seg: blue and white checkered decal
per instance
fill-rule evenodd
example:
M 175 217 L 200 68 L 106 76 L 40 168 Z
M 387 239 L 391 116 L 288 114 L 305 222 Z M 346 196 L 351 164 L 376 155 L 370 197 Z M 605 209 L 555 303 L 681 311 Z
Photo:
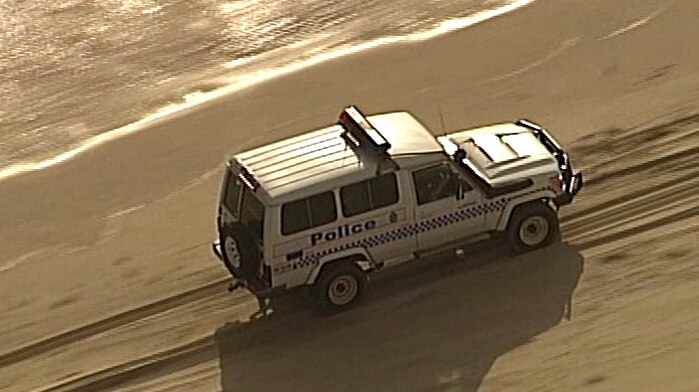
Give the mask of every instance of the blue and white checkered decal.
M 322 257 L 334 253 L 353 248 L 363 248 L 368 249 L 417 235 L 432 230 L 450 225 L 487 214 L 500 211 L 513 199 L 548 189 L 544 188 L 487 202 L 483 204 L 471 206 L 432 218 L 426 219 L 407 226 L 397 228 L 342 244 L 309 254 L 301 259 L 276 266 L 274 270 L 274 274 L 281 274 L 301 268 L 317 264 Z

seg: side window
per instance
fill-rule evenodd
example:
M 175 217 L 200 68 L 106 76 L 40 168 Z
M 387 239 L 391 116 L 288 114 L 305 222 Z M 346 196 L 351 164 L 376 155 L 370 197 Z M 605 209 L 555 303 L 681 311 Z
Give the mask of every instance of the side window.
M 456 175 L 448 166 L 442 164 L 414 171 L 412 174 L 418 203 L 420 205 L 442 199 L 456 196 L 458 191 L 459 184 L 459 180 Z
M 392 172 L 369 180 L 368 182 L 370 191 L 371 205 L 371 209 L 376 209 L 388 206 L 397 203 L 399 198 L 396 177 Z
M 287 203 L 282 206 L 282 234 L 287 235 L 291 234 L 310 228 L 311 226 L 310 216 L 308 212 L 307 199 L 302 199 L 293 202 Z
M 343 213 L 347 217 L 349 217 L 397 203 L 399 198 L 396 176 L 393 172 L 370 179 L 343 187 L 340 191 Z
M 334 196 L 332 192 L 329 191 L 282 205 L 282 235 L 288 235 L 333 222 L 337 219 L 337 211 Z
M 349 217 L 371 210 L 371 204 L 369 194 L 368 182 L 360 182 L 343 187 L 340 192 L 343 213 L 345 217 Z
M 331 192 L 326 192 L 310 197 L 309 200 L 309 207 L 312 227 L 324 225 L 332 222 L 337 219 L 337 211 L 334 194 Z
M 264 207 L 257 198 L 256 198 L 248 187 L 243 187 L 241 212 L 240 215 L 240 222 L 246 225 L 260 241 L 263 240 L 264 216 L 265 211 Z

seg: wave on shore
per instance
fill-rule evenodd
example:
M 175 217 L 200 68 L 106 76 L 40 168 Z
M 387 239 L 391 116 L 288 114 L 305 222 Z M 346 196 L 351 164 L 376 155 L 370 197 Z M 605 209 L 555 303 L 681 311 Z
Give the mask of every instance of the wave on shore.
M 477 24 L 518 9 L 533 3 L 536 0 L 515 0 L 499 3 L 493 8 L 482 8 L 495 3 L 487 0 L 484 6 L 464 17 L 446 19 L 429 28 L 406 34 L 384 36 L 363 41 L 349 42 L 340 45 L 321 34 L 317 34 L 311 39 L 303 40 L 262 53 L 229 61 L 224 68 L 228 68 L 228 75 L 220 74 L 215 78 L 219 87 L 191 91 L 176 103 L 170 104 L 126 125 L 93 135 L 89 135 L 82 140 L 67 146 L 53 148 L 52 151 L 59 150 L 58 154 L 40 159 L 20 159 L 14 162 L 7 160 L 8 165 L 0 168 L 0 181 L 20 174 L 47 168 L 73 158 L 86 151 L 118 138 L 132 134 L 164 118 L 183 113 L 201 104 L 241 90 L 261 82 L 297 71 L 318 63 L 385 45 L 422 41 Z

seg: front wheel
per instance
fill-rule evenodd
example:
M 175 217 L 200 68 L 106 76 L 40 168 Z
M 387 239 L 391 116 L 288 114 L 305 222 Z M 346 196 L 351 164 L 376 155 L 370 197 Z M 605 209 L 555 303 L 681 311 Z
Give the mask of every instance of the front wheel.
M 356 303 L 362 295 L 366 284 L 367 279 L 365 273 L 353 263 L 341 263 L 334 265 L 330 264 L 324 268 L 314 286 L 314 299 L 321 313 L 326 314 L 331 314 L 340 312 L 348 309 Z
M 507 229 L 507 240 L 512 250 L 516 253 L 522 253 L 547 246 L 559 238 L 559 224 L 557 215 L 548 205 L 542 202 L 535 202 L 525 204 L 516 208 L 512 214 Z

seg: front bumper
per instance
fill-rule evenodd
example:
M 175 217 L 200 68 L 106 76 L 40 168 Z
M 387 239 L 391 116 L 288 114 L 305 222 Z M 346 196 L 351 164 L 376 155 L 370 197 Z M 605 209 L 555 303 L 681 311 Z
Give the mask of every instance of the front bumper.
M 577 194 L 582 188 L 584 184 L 583 176 L 582 172 L 580 172 L 573 174 L 571 169 L 569 173 L 563 173 L 563 192 L 553 200 L 556 205 L 560 207 L 571 203 Z
M 539 140 L 554 157 L 558 164 L 561 174 L 562 186 L 562 193 L 554 199 L 555 204 L 560 207 L 571 203 L 577 194 L 582 188 L 584 184 L 582 172 L 574 173 L 568 154 L 552 136 L 542 127 L 528 120 L 519 120 L 516 124 L 529 128 Z

